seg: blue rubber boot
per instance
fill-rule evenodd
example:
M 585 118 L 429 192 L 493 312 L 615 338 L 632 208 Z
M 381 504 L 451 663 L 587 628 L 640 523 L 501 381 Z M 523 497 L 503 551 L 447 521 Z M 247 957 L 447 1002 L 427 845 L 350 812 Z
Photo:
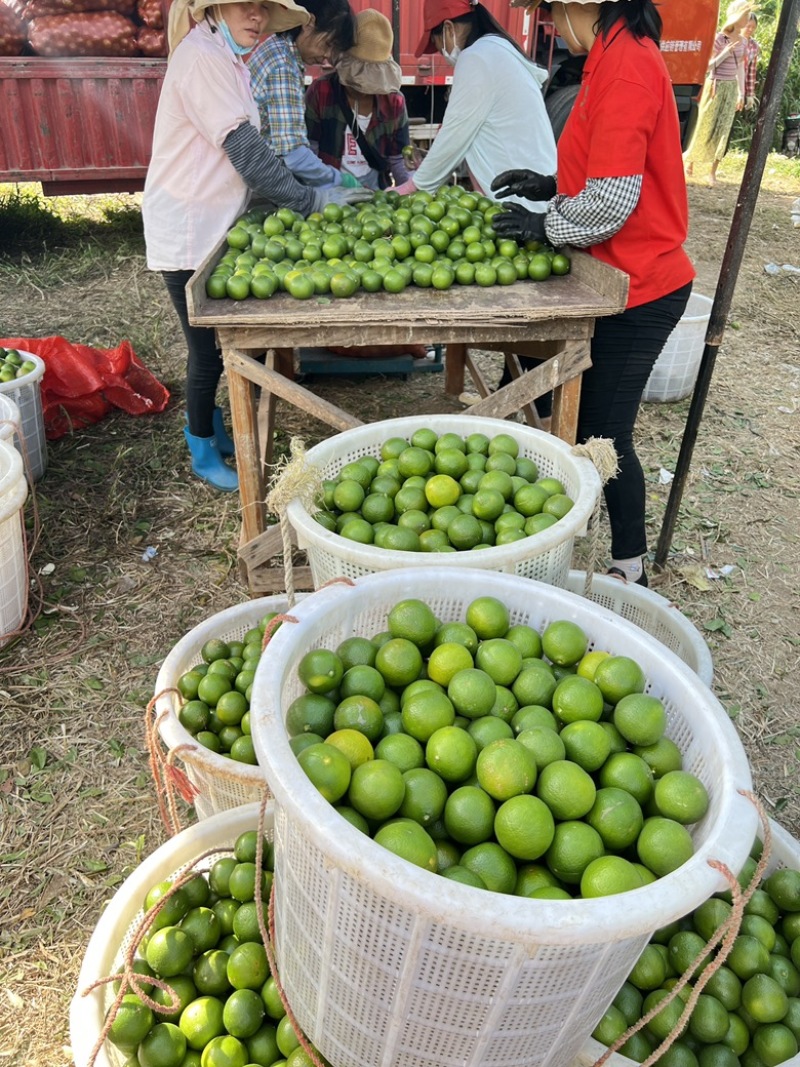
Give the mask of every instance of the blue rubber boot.
M 215 437 L 204 438 L 193 436 L 186 427 L 184 433 L 192 457 L 192 469 L 195 475 L 215 488 L 225 492 L 237 491 L 239 486 L 237 473 L 226 465 L 220 454 Z
M 222 411 L 219 407 L 215 407 L 213 413 L 212 420 L 214 435 L 220 455 L 224 457 L 231 457 L 235 455 L 235 448 L 234 443 L 227 430 L 224 424 Z

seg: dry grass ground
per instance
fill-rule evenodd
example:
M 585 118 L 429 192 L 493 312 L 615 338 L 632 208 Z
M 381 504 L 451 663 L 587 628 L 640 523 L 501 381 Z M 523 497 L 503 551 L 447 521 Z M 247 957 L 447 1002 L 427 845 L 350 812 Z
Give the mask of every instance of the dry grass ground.
M 43 608 L 31 633 L 0 653 L 0 712 L 4 726 L 0 782 L 0 1064 L 52 1067 L 69 1065 L 67 1013 L 84 948 L 104 903 L 139 860 L 162 841 L 144 747 L 144 713 L 160 662 L 183 633 L 211 614 L 247 597 L 234 563 L 238 532 L 237 500 L 214 494 L 191 476 L 182 435 L 183 347 L 159 279 L 145 272 L 135 204 L 125 225 L 104 223 L 102 213 L 66 241 L 62 232 L 9 253 L 0 257 L 3 335 L 62 335 L 91 344 L 114 345 L 127 336 L 143 360 L 174 392 L 167 413 L 149 420 L 117 415 L 49 446 L 49 469 L 36 491 L 40 531 L 30 567 L 41 583 Z M 712 647 L 716 671 L 715 690 L 734 720 L 751 761 L 756 786 L 769 812 L 796 834 L 800 831 L 800 787 L 796 673 L 800 648 L 798 457 L 800 394 L 798 275 L 764 273 L 765 262 L 800 264 L 800 232 L 790 226 L 790 204 L 800 193 L 800 182 L 776 164 L 766 176 L 667 568 L 656 586 L 694 620 Z M 460 411 L 459 401 L 443 396 L 441 375 L 419 375 L 406 382 L 386 377 L 354 382 L 319 380 L 314 389 L 369 421 L 407 412 Z M 692 224 L 689 249 L 699 267 L 697 289 L 712 296 L 738 188 L 742 159 L 727 159 L 717 189 L 691 186 Z M 658 472 L 674 469 L 689 402 L 644 407 L 638 435 L 648 481 L 648 519 L 654 547 L 668 493 Z M 285 409 L 281 413 L 282 438 L 299 433 L 311 444 L 327 431 Z M 141 559 L 150 544 L 159 550 L 152 563 Z M 726 565 L 733 568 L 725 578 L 706 577 Z M 87 206 L 76 201 L 71 209 L 83 218 Z

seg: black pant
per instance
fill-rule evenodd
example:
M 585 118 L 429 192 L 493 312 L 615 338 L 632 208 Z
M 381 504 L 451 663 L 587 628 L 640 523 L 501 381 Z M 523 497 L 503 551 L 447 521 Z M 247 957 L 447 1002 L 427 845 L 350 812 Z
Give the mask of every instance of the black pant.
M 582 443 L 592 436 L 611 438 L 619 455 L 619 474 L 607 483 L 604 490 L 611 528 L 611 554 L 614 559 L 634 558 L 647 552 L 645 521 L 645 483 L 642 468 L 634 448 L 633 431 L 643 392 L 653 367 L 670 334 L 684 313 L 692 287 L 691 283 L 652 302 L 629 309 L 618 315 L 597 319 L 591 347 L 592 368 L 583 374 L 577 438 Z
M 172 303 L 178 316 L 188 349 L 186 392 L 186 405 L 190 433 L 199 437 L 212 437 L 214 432 L 212 421 L 217 387 L 223 371 L 223 364 L 213 328 L 193 326 L 189 324 L 185 288 L 193 272 L 188 270 L 176 271 L 161 271 Z

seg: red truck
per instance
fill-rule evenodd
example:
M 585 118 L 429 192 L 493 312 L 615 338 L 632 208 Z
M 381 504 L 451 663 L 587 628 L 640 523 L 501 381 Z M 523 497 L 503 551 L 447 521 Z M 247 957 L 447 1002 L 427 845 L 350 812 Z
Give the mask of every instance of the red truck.
M 19 56 L 0 58 L 0 182 L 41 181 L 46 195 L 141 190 L 150 154 L 154 116 L 167 60 L 140 58 L 47 58 Z M 685 137 L 693 126 L 694 114 L 717 27 L 719 0 L 672 0 L 660 8 L 664 23 L 662 49 L 671 75 Z M 421 34 L 421 0 L 351 0 L 354 11 L 374 6 L 399 25 L 398 49 L 410 116 L 434 124 L 440 121 L 452 72 L 441 57 L 413 55 Z M 529 53 L 552 72 L 545 89 L 548 111 L 556 133 L 560 132 L 576 95 L 581 61 L 568 56 L 545 13 L 509 7 L 508 0 L 484 0 L 488 8 Z

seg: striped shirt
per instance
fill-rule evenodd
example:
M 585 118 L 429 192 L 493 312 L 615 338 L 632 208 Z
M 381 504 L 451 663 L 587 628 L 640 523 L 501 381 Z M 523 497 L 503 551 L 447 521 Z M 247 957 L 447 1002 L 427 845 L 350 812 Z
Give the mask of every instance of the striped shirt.
M 725 33 L 721 32 L 716 35 L 714 44 L 713 55 L 711 62 L 711 74 L 714 81 L 731 81 L 737 79 L 737 68 L 743 60 L 745 52 L 745 40 L 741 37 L 731 50 L 727 51 L 724 58 L 715 64 L 715 58 L 730 44 L 731 40 Z
M 251 76 L 251 88 L 259 109 L 262 135 L 279 156 L 285 156 L 298 147 L 308 147 L 309 143 L 305 123 L 305 98 L 304 80 L 305 68 L 295 41 L 288 32 L 274 34 L 260 44 L 247 61 Z

